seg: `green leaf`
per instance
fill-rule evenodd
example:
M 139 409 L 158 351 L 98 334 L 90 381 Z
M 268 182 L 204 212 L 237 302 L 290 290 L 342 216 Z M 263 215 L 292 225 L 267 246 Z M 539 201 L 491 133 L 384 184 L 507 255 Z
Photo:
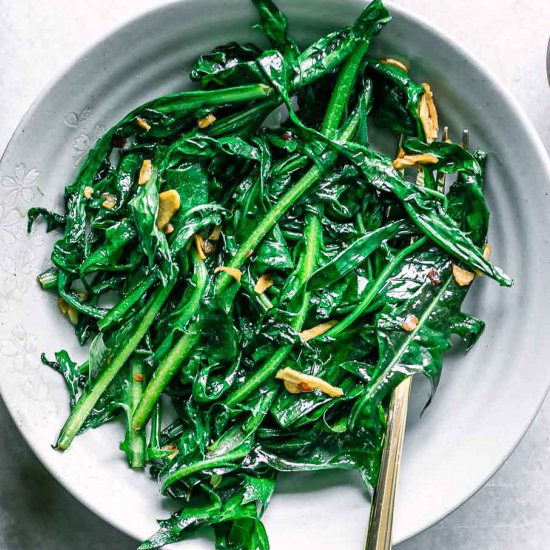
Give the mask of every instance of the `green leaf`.
M 180 209 L 173 219 L 177 226 L 178 220 L 194 207 L 209 203 L 209 195 L 208 190 L 209 182 L 208 175 L 201 164 L 191 164 L 178 169 L 171 169 L 166 171 L 164 175 L 165 185 L 165 189 L 174 189 L 180 194 Z
M 271 0 L 252 0 L 259 13 L 260 17 L 260 22 L 258 26 L 268 39 L 272 47 L 282 53 L 291 62 L 296 58 L 299 52 L 297 45 L 287 34 L 287 21 L 285 17 Z
M 308 290 L 313 291 L 325 288 L 344 277 L 363 263 L 369 255 L 370 255 L 384 243 L 393 238 L 401 231 L 408 226 L 401 221 L 396 221 L 381 228 L 367 233 L 353 243 L 339 254 L 332 260 L 321 267 L 310 277 L 306 283 Z

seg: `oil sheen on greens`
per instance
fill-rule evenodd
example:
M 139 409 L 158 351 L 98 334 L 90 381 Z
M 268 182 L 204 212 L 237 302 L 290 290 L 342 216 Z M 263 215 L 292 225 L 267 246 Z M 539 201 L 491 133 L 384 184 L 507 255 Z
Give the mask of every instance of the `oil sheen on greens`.
M 198 57 L 191 75 L 195 89 L 158 98 L 132 111 L 98 141 L 65 191 L 63 215 L 35 207 L 29 213 L 29 227 L 40 217 L 63 234 L 52 248 L 52 267 L 38 277 L 43 288 L 57 294 L 60 308 L 71 319 L 81 345 L 89 342 L 89 359 L 79 366 L 64 349 L 42 361 L 62 374 L 69 392 L 71 411 L 55 445 L 62 452 L 78 434 L 116 418 L 124 421 L 125 435 L 119 447 L 133 468 L 147 468 L 165 494 L 181 505 L 140 548 L 149 549 L 190 538 L 205 526 L 214 529 L 217 548 L 268 549 L 269 543 L 261 518 L 275 489 L 278 472 L 344 469 L 359 470 L 368 490 L 376 484 L 390 392 L 408 374 L 423 373 L 436 391 L 444 354 L 456 334 L 470 347 L 483 331 L 483 322 L 460 310 L 469 286 L 458 286 L 452 266 L 487 276 L 508 287 L 512 280 L 483 256 L 489 214 L 483 195 L 485 155 L 445 141 L 426 142 L 419 111 L 424 89 L 398 66 L 369 57 L 369 45 L 391 17 L 379 0 L 372 1 L 351 25 L 304 47 L 288 35 L 286 18 L 270 0 L 253 0 L 269 49 L 263 50 L 252 44 L 228 43 Z M 432 163 L 422 169 L 425 186 L 416 185 L 417 170 L 395 171 L 391 158 L 369 147 L 369 139 L 379 130 L 402 138 L 405 155 L 431 154 Z M 291 393 L 275 375 L 284 368 L 315 376 L 342 390 L 343 395 L 334 398 L 319 390 Z M 181 200 L 168 232 L 156 226 L 160 192 L 176 190 Z M 308 339 L 302 332 L 329 321 L 331 329 Z M 259 280 L 272 282 L 264 293 L 256 292 Z M 150 175 L 137 181 L 150 160 Z M 448 189 L 436 189 L 444 173 Z M 233 268 L 233 275 L 215 268 Z

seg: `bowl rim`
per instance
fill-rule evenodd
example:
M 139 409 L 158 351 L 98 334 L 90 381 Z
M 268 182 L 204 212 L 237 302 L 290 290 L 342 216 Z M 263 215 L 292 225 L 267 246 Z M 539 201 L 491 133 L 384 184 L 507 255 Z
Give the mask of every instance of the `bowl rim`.
M 434 23 L 427 22 L 415 10 L 395 3 L 395 0 L 383 0 L 384 5 L 394 14 L 409 21 L 416 26 L 446 43 L 474 68 L 495 89 L 528 136 L 537 156 L 543 163 L 542 168 L 546 175 L 546 180 L 550 182 L 550 154 L 544 145 L 541 137 L 518 100 L 505 86 L 497 75 L 469 49 Z M 144 20 L 196 0 L 171 0 L 159 6 L 150 8 L 138 15 L 129 18 L 95 40 L 78 55 L 59 67 L 30 104 L 8 140 L 0 158 L 0 169 L 11 146 L 22 131 L 37 107 L 55 85 L 86 59 L 105 42 L 112 39 L 130 26 L 138 25 Z M 500 460 L 496 462 L 481 482 L 450 507 L 410 532 L 405 538 L 393 541 L 393 544 L 399 544 L 414 537 L 440 522 L 474 496 L 498 472 L 513 453 L 532 425 L 550 390 L 550 375 L 546 386 L 533 406 L 529 420 L 508 447 Z M 50 469 L 47 458 L 33 441 L 25 432 L 17 420 L 17 413 L 14 404 L 5 399 L 2 389 L 2 377 L 0 377 L 0 397 L 19 433 L 42 465 L 68 493 L 91 512 L 111 526 L 135 540 L 135 535 L 130 529 L 116 523 L 96 504 L 81 499 L 70 483 L 66 483 L 54 469 Z M 550 83 L 550 41 L 547 56 L 548 79 Z

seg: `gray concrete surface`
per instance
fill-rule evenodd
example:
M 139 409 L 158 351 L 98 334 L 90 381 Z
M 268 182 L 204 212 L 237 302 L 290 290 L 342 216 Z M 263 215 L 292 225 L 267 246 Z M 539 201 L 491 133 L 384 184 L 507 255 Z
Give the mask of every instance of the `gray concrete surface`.
M 19 120 L 33 99 L 45 84 L 90 45 L 131 18 L 167 2 L 163 0 L 89 0 L 82 2 L 63 0 L 17 0 L 0 0 L 2 27 L 0 39 L 0 152 L 4 148 Z M 525 439 L 500 471 L 478 494 L 447 518 L 427 531 L 399 546 L 399 550 L 502 550 L 540 550 L 550 547 L 550 404 L 547 400 Z M 521 102 L 541 135 L 546 146 L 550 148 L 550 94 L 545 74 L 545 53 L 550 27 L 550 1 L 540 0 L 397 0 L 402 4 L 463 42 L 487 64 Z M 15 550 L 131 550 L 137 546 L 134 542 L 91 514 L 52 479 L 27 447 L 0 402 L 0 424 L 2 428 L 2 444 L 0 448 L 0 549 Z

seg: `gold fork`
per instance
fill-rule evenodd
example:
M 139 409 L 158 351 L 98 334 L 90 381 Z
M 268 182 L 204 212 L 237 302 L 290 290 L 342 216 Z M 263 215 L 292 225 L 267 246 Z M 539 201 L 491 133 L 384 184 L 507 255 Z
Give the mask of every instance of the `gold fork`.
M 392 533 L 395 502 L 406 424 L 410 392 L 412 384 L 412 376 L 407 376 L 394 390 L 391 397 L 388 414 L 388 419 L 378 481 L 375 490 L 371 507 L 365 550 L 390 550 L 392 546 Z M 438 191 L 445 192 L 446 180 L 446 174 L 439 174 L 438 179 Z M 468 148 L 469 144 L 469 130 L 463 129 L 462 142 L 463 147 Z M 445 127 L 443 134 L 443 141 L 449 141 L 448 127 Z

